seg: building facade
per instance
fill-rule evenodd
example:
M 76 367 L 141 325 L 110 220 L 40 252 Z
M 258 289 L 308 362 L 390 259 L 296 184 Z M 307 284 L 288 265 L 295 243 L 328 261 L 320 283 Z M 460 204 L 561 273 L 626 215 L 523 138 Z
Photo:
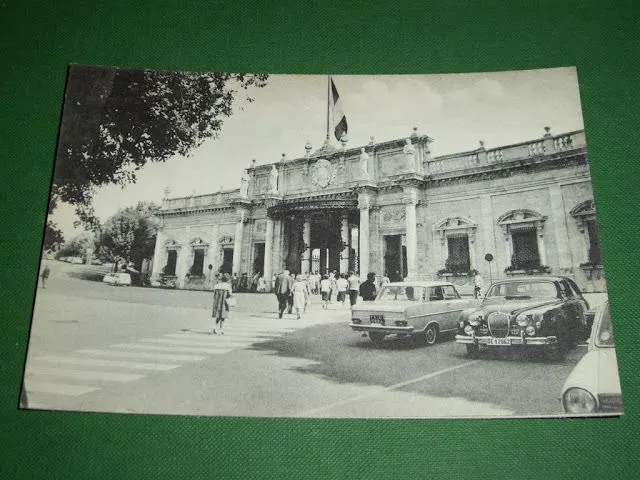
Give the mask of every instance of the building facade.
M 462 292 L 471 292 L 469 272 L 476 268 L 487 281 L 508 276 L 547 273 L 572 276 L 587 293 L 607 291 L 602 265 L 584 131 L 576 131 L 553 136 L 548 127 L 542 137 L 530 141 L 488 149 L 482 142 L 476 150 L 432 158 L 429 147 L 433 139 L 414 130 L 409 138 L 369 144 L 359 148 L 333 147 L 328 140 L 315 153 L 307 143 L 303 157 L 258 166 L 254 164 L 244 172 L 239 189 L 204 195 L 164 199 L 159 215 L 163 224 L 158 233 L 153 264 L 153 281 L 182 288 L 209 289 L 216 272 L 263 274 L 269 290 L 273 275 L 284 269 L 301 273 L 351 270 L 389 275 L 392 279 L 411 278 L 446 278 L 457 284 Z

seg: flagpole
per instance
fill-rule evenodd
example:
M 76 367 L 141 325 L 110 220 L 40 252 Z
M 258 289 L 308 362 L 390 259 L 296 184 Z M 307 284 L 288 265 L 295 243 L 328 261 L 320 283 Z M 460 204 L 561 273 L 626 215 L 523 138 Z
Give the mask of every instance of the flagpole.
M 329 74 L 327 77 L 327 123 L 326 140 L 328 144 L 330 137 L 330 109 L 331 87 L 331 77 Z

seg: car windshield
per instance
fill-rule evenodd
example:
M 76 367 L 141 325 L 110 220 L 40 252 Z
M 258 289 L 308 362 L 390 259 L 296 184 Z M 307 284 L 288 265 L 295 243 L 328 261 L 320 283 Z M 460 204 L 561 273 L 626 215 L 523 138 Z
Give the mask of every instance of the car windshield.
M 515 281 L 511 282 L 501 283 L 492 286 L 487 294 L 487 298 L 503 298 L 508 300 L 513 299 L 528 299 L 536 297 L 549 298 L 555 298 L 558 296 L 556 286 L 553 282 L 547 281 Z
M 604 308 L 601 320 L 598 326 L 598 329 L 595 336 L 595 342 L 596 346 L 601 347 L 613 347 L 615 346 L 613 334 L 612 325 L 609 307 L 609 304 L 607 303 Z
M 425 296 L 425 288 L 417 286 L 397 286 L 390 285 L 383 287 L 376 301 L 422 301 Z

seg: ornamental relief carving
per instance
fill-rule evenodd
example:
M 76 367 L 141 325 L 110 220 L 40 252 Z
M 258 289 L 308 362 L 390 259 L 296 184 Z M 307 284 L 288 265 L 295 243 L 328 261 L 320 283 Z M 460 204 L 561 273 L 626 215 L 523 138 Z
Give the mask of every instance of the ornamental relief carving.
M 403 223 L 406 218 L 406 210 L 404 206 L 386 206 L 381 208 L 381 219 L 383 223 L 390 223 L 394 224 Z
M 320 159 L 309 168 L 309 176 L 312 184 L 318 188 L 323 189 L 330 185 L 333 182 L 336 175 L 336 168 L 327 159 Z
M 266 221 L 257 221 L 255 224 L 255 234 L 258 236 L 264 236 L 266 231 Z

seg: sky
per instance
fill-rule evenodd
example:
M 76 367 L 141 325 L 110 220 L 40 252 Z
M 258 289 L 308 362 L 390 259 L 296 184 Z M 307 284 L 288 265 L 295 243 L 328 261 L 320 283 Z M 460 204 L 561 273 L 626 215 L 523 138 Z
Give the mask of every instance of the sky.
M 372 136 L 378 141 L 409 137 L 414 127 L 435 140 L 430 146 L 433 157 L 475 149 L 483 139 L 486 149 L 535 139 L 544 135 L 544 126 L 550 126 L 553 134 L 583 129 L 583 123 L 576 70 L 572 67 L 551 69 L 467 74 L 430 75 L 341 75 L 333 77 L 348 121 L 349 148 L 367 144 Z M 207 140 L 187 157 L 176 156 L 163 163 L 148 163 L 138 174 L 138 183 L 124 187 L 112 185 L 100 188 L 94 196 L 94 210 L 102 223 L 119 209 L 144 201 L 160 202 L 168 186 L 171 197 L 211 193 L 223 189 L 238 188 L 243 170 L 251 165 L 252 158 L 259 165 L 278 161 L 284 152 L 289 159 L 305 156 L 305 142 L 310 141 L 314 150 L 321 146 L 326 136 L 327 75 L 271 75 L 265 88 L 249 90 L 254 102 L 239 101 L 235 104 L 232 116 L 226 119 L 218 138 Z M 62 203 L 51 217 L 68 240 L 83 231 L 73 227 L 75 216 L 71 207 Z

